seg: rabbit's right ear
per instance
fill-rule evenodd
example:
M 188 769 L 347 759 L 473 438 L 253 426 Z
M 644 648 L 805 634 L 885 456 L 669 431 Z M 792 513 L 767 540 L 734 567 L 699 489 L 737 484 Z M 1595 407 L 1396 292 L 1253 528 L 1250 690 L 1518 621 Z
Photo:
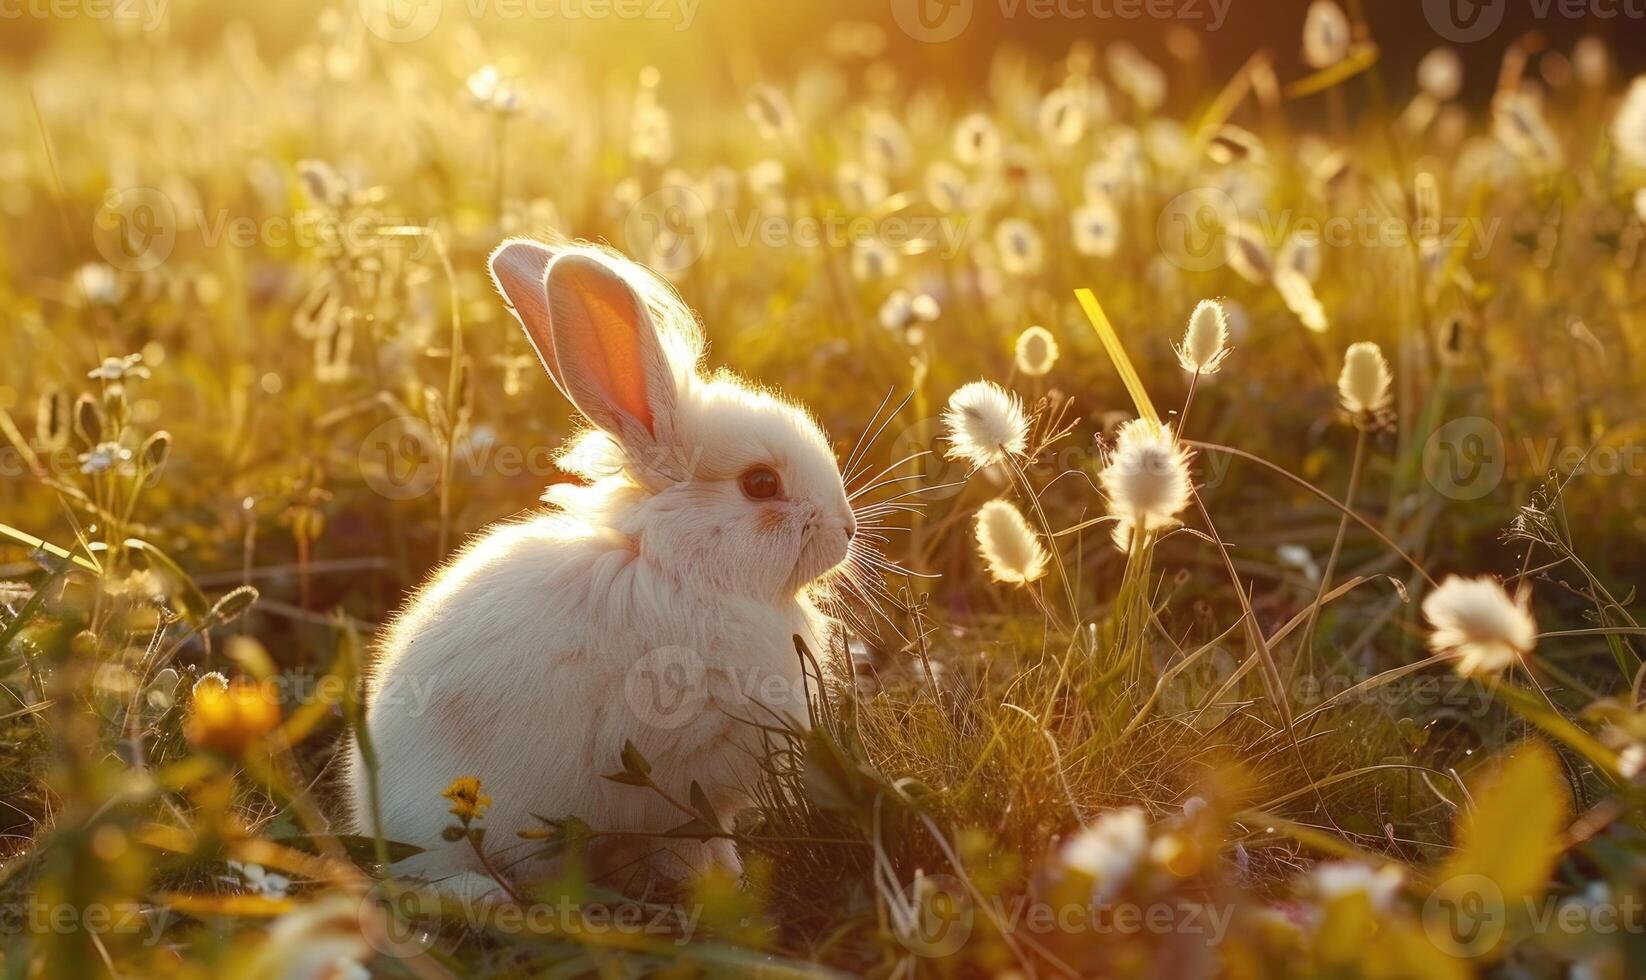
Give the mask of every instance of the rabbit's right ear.
M 518 238 L 505 241 L 491 254 L 488 264 L 495 284 L 522 325 L 541 362 L 558 389 L 570 399 L 570 394 L 563 379 L 554 347 L 547 291 L 547 270 L 556 254 L 548 247 L 531 239 Z

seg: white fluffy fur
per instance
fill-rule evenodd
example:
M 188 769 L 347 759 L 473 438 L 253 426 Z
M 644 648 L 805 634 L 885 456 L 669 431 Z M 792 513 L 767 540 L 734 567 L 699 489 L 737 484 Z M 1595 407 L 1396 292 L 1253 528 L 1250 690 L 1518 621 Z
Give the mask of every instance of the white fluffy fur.
M 496 888 L 466 843 L 445 843 L 440 831 L 454 822 L 440 793 L 458 776 L 477 776 L 494 802 L 484 819 L 488 857 L 522 882 L 549 872 L 516 832 L 543 827 L 534 817 L 579 816 L 597 829 L 659 832 L 681 824 L 685 816 L 651 792 L 599 778 L 619 768 L 623 743 L 631 740 L 653 765 L 653 775 L 679 800 L 696 779 L 725 820 L 747 804 L 763 756 L 762 739 L 750 722 L 771 722 L 771 711 L 804 720 L 804 683 L 791 636 L 803 634 L 817 651 L 827 622 L 808 597 L 808 587 L 843 561 L 855 524 L 829 442 L 804 410 L 724 374 L 704 377 L 698 369 L 704 346 L 694 318 L 668 286 L 635 264 L 589 245 L 552 245 L 544 282 L 569 255 L 593 259 L 628 285 L 648 310 L 640 325 L 667 360 L 672 399 L 654 388 L 652 404 L 673 403 L 656 421 L 654 439 L 616 424 L 584 433 L 562 454 L 561 464 L 587 482 L 552 487 L 548 512 L 488 529 L 439 570 L 384 631 L 369 687 L 365 724 L 377 749 L 382 834 L 426 849 L 391 870 L 434 880 L 464 895 L 484 895 Z M 737 869 L 736 853 L 726 842 L 645 840 L 644 848 L 611 847 L 597 857 L 596 871 L 615 871 L 638 854 L 650 868 L 675 878 L 714 865 Z M 703 709 L 661 725 L 632 696 L 655 680 L 646 672 L 683 656 L 704 666 Z M 586 366 L 543 350 L 542 323 L 527 323 L 552 374 L 587 409 Z M 355 832 L 373 833 L 366 769 L 352 744 L 347 765 Z M 738 478 L 757 463 L 773 467 L 783 480 L 783 500 L 749 500 Z M 506 293 L 522 296 L 519 270 L 504 267 L 538 245 L 514 240 L 494 252 L 493 269 Z M 522 320 L 535 314 L 516 302 Z

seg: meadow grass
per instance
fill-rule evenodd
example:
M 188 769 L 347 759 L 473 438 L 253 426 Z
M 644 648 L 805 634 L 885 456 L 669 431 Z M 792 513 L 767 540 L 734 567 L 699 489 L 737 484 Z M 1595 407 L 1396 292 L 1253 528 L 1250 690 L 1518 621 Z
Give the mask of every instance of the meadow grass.
M 1646 968 L 1640 775 L 1646 754 L 1636 573 L 1642 566 L 1641 276 L 1646 90 L 1628 90 L 1593 43 L 1565 53 L 1527 37 L 1510 43 L 1491 105 L 1458 102 L 1441 54 L 1416 84 L 1381 72 L 1374 40 L 1359 33 L 1313 73 L 1286 79 L 1262 52 L 1214 88 L 1178 90 L 1173 60 L 1080 42 L 1054 60 L 1002 48 L 979 85 L 958 93 L 900 72 L 873 24 L 831 34 L 815 57 L 741 86 L 748 100 L 695 100 L 667 62 L 622 76 L 576 55 L 526 61 L 503 40 L 457 30 L 436 49 L 383 43 L 355 18 L 330 11 L 289 52 L 265 55 L 248 28 L 208 45 L 83 36 L 0 78 L 13 113 L 0 120 L 5 332 L 0 337 L 0 787 L 7 975 L 359 976 L 700 975 L 1047 976 L 1634 976 Z M 465 536 L 535 505 L 573 421 L 484 272 L 490 248 L 515 233 L 603 241 L 664 273 L 702 318 L 717 361 L 805 402 L 832 434 L 881 556 L 849 577 L 828 648 L 796 647 L 809 675 L 809 718 L 758 717 L 770 749 L 754 809 L 729 820 L 687 797 L 675 836 L 735 840 L 745 874 L 629 888 L 587 878 L 585 848 L 610 832 L 573 814 L 545 814 L 540 847 L 564 857 L 561 877 L 526 888 L 495 868 L 512 901 L 468 910 L 424 884 L 382 875 L 401 842 L 336 834 L 338 746 L 359 713 L 373 631 Z M 461 785 L 431 801 L 485 855 L 485 785 Z M 637 793 L 661 792 L 634 751 L 602 769 Z

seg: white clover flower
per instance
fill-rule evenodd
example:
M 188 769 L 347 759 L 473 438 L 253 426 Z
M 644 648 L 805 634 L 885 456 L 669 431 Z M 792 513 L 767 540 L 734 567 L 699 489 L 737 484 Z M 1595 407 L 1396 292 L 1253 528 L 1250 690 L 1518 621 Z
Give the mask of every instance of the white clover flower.
M 1047 570 L 1048 555 L 1038 535 L 1015 506 L 1004 500 L 993 500 L 983 505 L 976 514 L 975 534 L 979 550 L 989 569 L 992 578 L 998 582 L 1018 585 L 1027 584 L 1041 578 Z
M 1059 356 L 1059 348 L 1054 336 L 1043 327 L 1037 325 L 1028 327 L 1019 337 L 1015 349 L 1015 358 L 1018 369 L 1028 376 L 1037 377 L 1043 376 L 1049 372 L 1055 364 Z
M 1028 423 L 1020 398 L 992 382 L 975 380 L 954 392 L 942 417 L 949 443 L 946 457 L 969 460 L 974 470 L 1005 461 L 1009 457 L 1021 456 L 1027 449 Z
M 1071 234 L 1075 250 L 1082 255 L 1105 258 L 1113 256 L 1118 249 L 1120 234 L 1120 220 L 1117 210 L 1106 196 L 1092 197 L 1070 214 Z
M 1077 833 L 1064 845 L 1061 854 L 1063 864 L 1092 878 L 1100 895 L 1112 895 L 1124 885 L 1146 856 L 1149 845 L 1148 824 L 1143 811 L 1134 806 L 1110 811 Z
M 1451 575 L 1424 599 L 1421 610 L 1433 628 L 1429 641 L 1429 648 L 1436 653 L 1457 658 L 1454 667 L 1463 677 L 1499 673 L 1533 650 L 1536 642 L 1536 626 L 1529 609 L 1529 593 L 1523 590 L 1518 598 L 1511 598 L 1499 582 L 1488 576 L 1471 579 Z
M 1124 523 L 1141 525 L 1145 532 L 1176 526 L 1179 522 L 1177 517 L 1190 503 L 1192 489 L 1189 472 L 1189 455 L 1178 442 L 1168 425 L 1139 417 L 1123 423 L 1117 434 L 1115 447 L 1108 454 L 1099 479 L 1109 503 L 1110 514 Z M 1129 542 L 1130 531 L 1128 527 L 1123 533 Z M 1123 532 L 1117 528 L 1117 544 Z
M 1215 301 L 1203 300 L 1197 305 L 1190 318 L 1182 342 L 1174 348 L 1181 367 L 1190 374 L 1211 374 L 1217 372 L 1230 351 L 1228 343 L 1229 334 L 1227 317 L 1221 305 Z
M 1338 387 L 1340 402 L 1346 411 L 1357 415 L 1378 413 L 1389 407 L 1392 376 L 1388 362 L 1376 343 L 1361 341 L 1350 345 L 1345 354 L 1344 364 L 1339 376 Z

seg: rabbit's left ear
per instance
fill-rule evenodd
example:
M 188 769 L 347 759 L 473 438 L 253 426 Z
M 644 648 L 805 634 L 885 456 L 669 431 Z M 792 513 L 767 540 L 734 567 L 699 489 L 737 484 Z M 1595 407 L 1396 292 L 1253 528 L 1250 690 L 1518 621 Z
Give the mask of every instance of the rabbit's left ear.
M 594 257 L 570 252 L 552 261 L 547 274 L 548 305 L 555 353 L 567 393 L 578 409 L 592 422 L 633 449 L 654 445 L 665 432 L 672 429 L 677 395 L 674 376 L 649 312 L 631 286 L 614 270 Z
M 570 397 L 562 377 L 553 344 L 546 288 L 547 269 L 556 254 L 548 247 L 532 239 L 517 238 L 504 241 L 491 255 L 488 264 L 495 284 L 519 321 L 545 369 L 559 390 Z

